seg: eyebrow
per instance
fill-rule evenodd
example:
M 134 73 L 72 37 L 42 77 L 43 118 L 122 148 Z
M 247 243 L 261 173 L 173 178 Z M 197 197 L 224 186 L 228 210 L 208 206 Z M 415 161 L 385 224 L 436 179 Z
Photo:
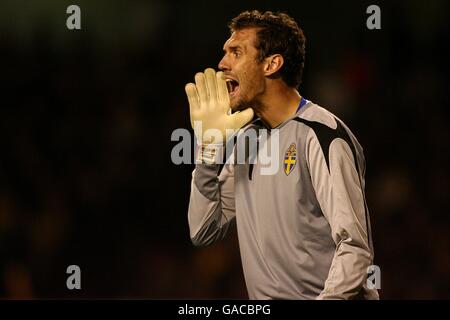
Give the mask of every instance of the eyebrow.
M 230 46 L 229 45 L 228 50 L 233 51 L 239 49 L 244 50 L 244 48 L 243 47 L 239 45 L 234 45 L 236 46 Z M 224 52 L 228 51 L 226 50 L 224 46 L 223 51 Z

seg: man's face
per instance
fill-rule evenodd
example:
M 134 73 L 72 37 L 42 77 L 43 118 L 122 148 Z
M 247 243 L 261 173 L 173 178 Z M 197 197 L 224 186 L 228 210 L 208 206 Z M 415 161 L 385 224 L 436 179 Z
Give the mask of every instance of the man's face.
M 258 99 L 265 90 L 265 79 L 263 71 L 263 64 L 257 61 L 258 52 L 255 46 L 257 42 L 257 28 L 246 28 L 244 29 L 235 31 L 225 43 L 223 48 L 224 52 L 224 56 L 219 64 L 219 69 L 224 71 L 229 91 L 230 100 L 230 104 L 233 111 L 239 111 L 251 107 L 255 108 L 258 104 Z

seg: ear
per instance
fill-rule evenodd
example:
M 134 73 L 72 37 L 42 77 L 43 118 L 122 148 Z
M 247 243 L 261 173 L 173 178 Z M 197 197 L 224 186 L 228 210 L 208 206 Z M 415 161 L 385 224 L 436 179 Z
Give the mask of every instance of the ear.
M 264 68 L 265 76 L 269 76 L 268 77 L 273 75 L 280 70 L 284 63 L 284 60 L 281 54 L 275 54 L 265 58 L 265 63 Z

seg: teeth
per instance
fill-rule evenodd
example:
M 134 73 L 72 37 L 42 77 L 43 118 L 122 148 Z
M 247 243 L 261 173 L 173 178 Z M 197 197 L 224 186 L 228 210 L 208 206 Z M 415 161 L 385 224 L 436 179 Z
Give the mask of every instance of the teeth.
M 228 79 L 227 81 L 226 79 L 227 88 L 229 93 L 231 93 L 233 89 L 232 80 Z
M 230 93 L 234 92 L 239 85 L 239 84 L 236 80 L 232 79 L 226 79 L 227 88 L 229 93 Z

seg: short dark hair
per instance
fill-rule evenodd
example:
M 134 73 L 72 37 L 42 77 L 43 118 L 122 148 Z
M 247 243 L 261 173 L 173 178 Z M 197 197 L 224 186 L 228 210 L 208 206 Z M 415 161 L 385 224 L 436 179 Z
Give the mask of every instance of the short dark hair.
M 283 56 L 284 64 L 279 72 L 281 77 L 288 86 L 298 88 L 301 82 L 305 58 L 305 45 L 306 39 L 301 29 L 293 18 L 284 13 L 275 13 L 268 11 L 262 13 L 256 10 L 242 12 L 230 21 L 229 28 L 231 33 L 238 30 L 250 27 L 255 27 L 261 29 L 257 32 L 258 42 L 254 45 L 259 52 L 258 61 L 261 62 L 265 58 L 274 54 L 279 54 Z

